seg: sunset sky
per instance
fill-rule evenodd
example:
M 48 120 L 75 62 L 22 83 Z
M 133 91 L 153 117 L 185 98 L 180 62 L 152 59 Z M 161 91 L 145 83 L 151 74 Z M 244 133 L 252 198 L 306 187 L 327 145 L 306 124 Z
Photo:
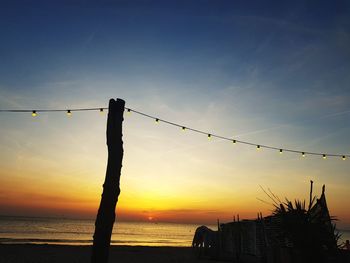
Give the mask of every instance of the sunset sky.
M 292 1 L 288 4 L 279 1 L 172 1 L 107 1 L 99 5 L 84 1 L 12 1 L 0 1 L 0 109 L 60 109 L 90 107 L 107 107 L 109 98 L 122 98 L 130 108 L 193 128 L 254 143 L 305 151 L 350 154 L 350 5 L 348 1 Z M 308 199 L 310 179 L 314 181 L 314 193 L 320 196 L 322 184 L 326 184 L 327 201 L 331 214 L 338 217 L 340 226 L 350 226 L 350 158 L 344 161 L 340 158 L 309 156 L 302 158 L 299 154 L 285 153 L 264 149 L 257 151 L 255 147 L 231 143 L 217 139 L 208 140 L 206 136 L 179 129 L 132 113 L 124 119 L 124 157 L 117 215 L 120 220 L 147 220 L 206 223 L 232 220 L 233 215 L 240 214 L 240 218 L 254 218 L 258 212 L 268 215 L 273 207 L 258 200 L 262 199 L 272 203 L 259 186 L 269 189 L 281 198 Z M 99 204 L 105 172 L 107 153 L 105 134 L 107 115 L 96 112 L 80 112 L 68 117 L 63 113 L 42 113 L 34 118 L 28 113 L 0 113 L 0 215 L 60 216 L 80 218 L 94 218 Z

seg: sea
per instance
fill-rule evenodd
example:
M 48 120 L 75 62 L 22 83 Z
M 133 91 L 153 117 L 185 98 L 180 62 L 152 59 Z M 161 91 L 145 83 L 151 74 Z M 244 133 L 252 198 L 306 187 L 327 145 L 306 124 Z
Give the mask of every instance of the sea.
M 87 220 L 52 218 L 18 217 L 0 216 L 0 244 L 21 244 L 25 243 L 34 244 L 49 244 L 72 245 L 88 245 L 92 244 L 92 239 L 94 231 L 94 220 Z M 168 246 L 185 247 L 191 245 L 194 233 L 198 225 L 190 224 L 162 223 L 152 222 L 116 222 L 113 228 L 111 243 L 113 245 L 152 246 Z
M 94 220 L 83 219 L 85 220 L 58 218 L 19 217 L 18 217 L 0 216 L 0 244 L 47 244 L 70 245 L 91 245 L 94 228 Z M 190 224 L 162 223 L 152 222 L 116 222 L 113 229 L 111 244 L 116 245 L 147 246 L 167 246 L 186 247 L 191 246 L 194 233 L 198 225 Z M 350 230 L 340 229 L 341 237 L 340 244 L 350 239 Z M 216 231 L 217 227 L 214 225 L 208 226 Z

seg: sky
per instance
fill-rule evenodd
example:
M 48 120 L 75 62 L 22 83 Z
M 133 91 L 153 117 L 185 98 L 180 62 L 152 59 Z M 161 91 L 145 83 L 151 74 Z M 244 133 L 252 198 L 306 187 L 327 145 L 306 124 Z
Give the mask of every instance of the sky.
M 189 127 L 232 138 L 275 147 L 323 153 L 350 154 L 350 5 L 348 1 L 283 1 L 202 1 L 104 1 L 100 3 L 85 1 L 1 1 L 0 16 L 0 109 L 62 109 L 88 107 L 107 107 L 109 98 L 122 98 L 130 108 Z M 339 219 L 338 225 L 350 228 L 350 160 L 329 157 L 325 160 L 318 156 L 305 156 L 286 152 L 282 155 L 267 149 L 257 150 L 251 146 L 232 143 L 179 129 L 132 113 L 125 116 L 123 127 L 124 153 L 120 195 L 117 207 L 117 220 L 161 221 L 203 223 L 228 222 L 237 214 L 242 218 L 255 218 L 258 211 L 268 216 L 273 209 L 272 202 L 261 188 L 269 189 L 281 198 L 308 200 L 310 180 L 314 180 L 314 194 L 320 197 L 322 185 L 326 183 L 326 194 L 330 212 Z M 63 113 L 40 113 L 34 118 L 28 113 L 0 113 L 0 215 L 59 216 L 81 218 L 94 218 L 99 204 L 105 174 L 107 155 L 105 132 L 107 115 L 96 112 L 74 112 L 70 118 Z

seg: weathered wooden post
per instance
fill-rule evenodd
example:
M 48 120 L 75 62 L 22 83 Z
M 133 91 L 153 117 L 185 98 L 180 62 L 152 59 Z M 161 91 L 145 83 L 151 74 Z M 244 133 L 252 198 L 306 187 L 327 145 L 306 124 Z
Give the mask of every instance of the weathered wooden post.
M 95 232 L 93 238 L 93 243 L 91 259 L 91 263 L 108 263 L 109 250 L 113 225 L 115 221 L 115 210 L 118 199 L 120 193 L 120 189 L 119 185 L 122 165 L 123 153 L 122 128 L 123 116 L 125 101 L 120 99 L 115 100 L 111 99 L 109 102 L 109 107 L 107 123 L 107 133 L 108 159 L 105 180 L 103 187 L 103 191 L 95 223 Z

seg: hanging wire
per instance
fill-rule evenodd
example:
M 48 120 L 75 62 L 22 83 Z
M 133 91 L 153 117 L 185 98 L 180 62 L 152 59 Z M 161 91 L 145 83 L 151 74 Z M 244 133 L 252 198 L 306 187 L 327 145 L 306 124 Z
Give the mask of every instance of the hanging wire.
M 235 138 L 231 138 L 219 135 L 189 127 L 170 121 L 166 120 L 129 108 L 124 108 L 129 114 L 132 112 L 145 117 L 152 119 L 157 123 L 161 123 L 160 122 L 177 127 L 185 131 L 187 130 L 204 135 L 206 135 L 208 139 L 216 138 L 229 141 L 234 144 L 238 143 L 256 147 L 257 150 L 264 148 L 278 151 L 281 154 L 285 152 L 296 153 L 301 154 L 302 157 L 306 157 L 307 155 L 320 156 L 324 159 L 327 159 L 327 157 L 340 157 L 343 161 L 350 157 L 350 154 L 339 154 L 327 153 L 315 152 L 303 151 L 292 149 L 283 148 L 266 145 L 253 143 L 246 141 L 238 140 Z M 11 109 L 0 110 L 0 112 L 26 113 L 31 113 L 33 117 L 37 116 L 41 112 L 65 112 L 70 116 L 72 112 L 91 111 L 98 111 L 103 114 L 104 110 L 109 110 L 105 107 L 99 107 L 97 108 L 87 108 L 65 109 L 40 109 L 30 110 L 26 109 L 20 110 L 9 110 Z
M 69 111 L 71 112 L 76 111 L 74 112 L 83 111 L 102 111 L 107 109 L 109 108 L 100 107 L 98 108 L 85 108 L 67 109 L 40 109 L 30 110 L 26 109 L 20 110 L 10 110 L 6 109 L 4 110 L 0 110 L 0 112 L 13 112 L 17 113 L 34 112 L 38 113 L 41 112 L 65 112 Z

